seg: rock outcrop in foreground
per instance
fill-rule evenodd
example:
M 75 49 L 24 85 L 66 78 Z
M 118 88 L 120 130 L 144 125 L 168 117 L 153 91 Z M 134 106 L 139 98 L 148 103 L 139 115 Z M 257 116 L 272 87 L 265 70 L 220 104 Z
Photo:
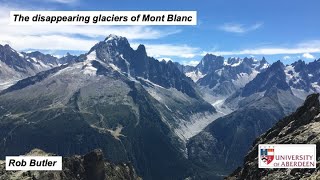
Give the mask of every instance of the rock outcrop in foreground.
M 320 161 L 318 156 L 317 159 L 317 169 L 259 169 L 258 166 L 258 156 L 257 158 L 259 144 L 317 144 L 317 154 L 320 154 L 320 111 L 319 94 L 313 94 L 309 95 L 304 103 L 297 111 L 281 120 L 272 128 L 255 140 L 253 147 L 249 152 L 245 158 L 243 167 L 236 170 L 226 179 L 280 179 L 284 180 L 305 179 L 320 179 L 320 171 L 319 167 Z
M 5 171 L 5 161 L 0 161 L 0 180 L 59 180 L 142 180 L 137 175 L 132 165 L 124 163 L 117 164 L 117 165 L 104 161 L 104 157 L 101 150 L 97 149 L 83 156 L 76 155 L 68 157 L 63 158 L 63 171 Z M 25 155 L 40 156 L 53 155 L 38 149 L 35 149 Z

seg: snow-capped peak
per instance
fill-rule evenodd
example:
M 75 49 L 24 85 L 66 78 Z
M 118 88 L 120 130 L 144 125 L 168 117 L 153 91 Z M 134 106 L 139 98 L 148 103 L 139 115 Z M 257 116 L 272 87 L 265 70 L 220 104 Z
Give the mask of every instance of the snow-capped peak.
M 96 52 L 95 50 L 91 52 L 87 55 L 87 59 L 83 62 L 82 70 L 83 74 L 91 76 L 95 76 L 97 71 L 97 69 L 96 68 L 92 66 L 92 61 L 97 60 Z
M 198 82 L 197 81 L 205 76 L 205 74 L 203 74 L 199 71 L 196 70 L 196 71 L 187 72 L 185 75 L 188 77 L 190 77 L 194 82 Z
M 91 52 L 87 55 L 87 60 L 92 61 L 92 60 L 96 60 L 97 58 L 96 51 L 95 50 Z
M 124 39 L 127 39 L 121 36 L 118 36 L 114 34 L 111 34 L 105 38 L 105 42 L 112 41 L 116 40 L 114 41 L 116 41 Z

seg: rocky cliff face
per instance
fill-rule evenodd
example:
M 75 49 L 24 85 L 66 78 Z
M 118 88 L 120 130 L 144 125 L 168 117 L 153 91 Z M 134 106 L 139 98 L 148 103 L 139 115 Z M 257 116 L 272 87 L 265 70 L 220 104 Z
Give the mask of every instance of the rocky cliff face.
M 317 169 L 259 169 L 258 166 L 258 156 L 257 158 L 259 144 L 317 144 L 317 154 L 320 154 L 320 111 L 319 94 L 313 94 L 308 96 L 304 103 L 297 111 L 281 120 L 265 133 L 256 139 L 252 147 L 248 153 L 245 158 L 243 167 L 239 168 L 228 177 L 228 179 L 291 179 L 316 179 L 320 178 L 319 164 L 320 162 L 318 158 L 317 165 Z
M 105 41 L 98 43 L 86 54 L 80 57 L 77 62 L 56 67 L 22 80 L 0 93 L 0 157 L 23 154 L 36 147 L 49 152 L 66 156 L 77 154 L 83 154 L 93 149 L 99 148 L 106 154 L 106 158 L 114 163 L 130 161 L 141 176 L 147 179 L 181 179 L 192 174 L 192 163 L 187 159 L 186 154 L 185 140 L 191 136 L 187 133 L 200 131 L 203 126 L 193 126 L 199 119 L 203 117 L 202 113 L 208 114 L 208 116 L 217 114 L 212 106 L 203 99 L 197 91 L 193 82 L 187 77 L 172 63 L 160 62 L 147 56 L 143 45 L 136 50 L 132 49 L 125 38 L 116 36 L 108 36 Z M 210 123 L 212 119 L 205 118 L 203 123 Z
M 107 63 L 116 68 L 120 71 L 127 74 L 128 77 L 139 77 L 148 80 L 165 88 L 174 88 L 184 93 L 185 93 L 191 97 L 198 98 L 199 96 L 195 89 L 195 84 L 180 71 L 176 65 L 172 62 L 159 61 L 151 57 L 147 56 L 146 50 L 144 45 L 139 45 L 137 49 L 135 50 L 130 47 L 128 40 L 124 37 L 113 35 L 109 35 L 105 40 L 100 42 L 93 46 L 89 52 L 90 53 L 95 51 L 97 58 L 106 63 Z
M 5 171 L 5 161 L 0 161 L 0 180 L 6 180 L 10 179 L 15 180 L 47 180 L 51 179 L 60 180 L 117 180 L 142 180 L 136 173 L 133 167 L 130 163 L 122 163 L 114 164 L 104 160 L 104 156 L 101 150 L 97 149 L 87 154 L 82 156 L 76 155 L 69 157 L 63 158 L 63 171 Z M 37 156 L 41 156 L 54 155 L 38 149 L 35 149 L 26 155 Z

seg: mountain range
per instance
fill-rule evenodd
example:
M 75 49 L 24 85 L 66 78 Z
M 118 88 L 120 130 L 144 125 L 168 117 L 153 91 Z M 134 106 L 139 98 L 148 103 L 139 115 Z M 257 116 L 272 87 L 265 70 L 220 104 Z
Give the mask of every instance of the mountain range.
M 38 52 L 17 52 L 8 45 L 0 46 L 0 123 L 0 157 L 23 154 L 35 148 L 65 156 L 77 154 L 84 154 L 99 147 L 104 153 L 105 158 L 114 163 L 131 162 L 139 176 L 145 179 L 220 179 L 240 166 L 253 141 L 278 122 L 278 120 L 295 111 L 309 94 L 320 91 L 320 59 L 307 63 L 300 60 L 290 65 L 284 65 L 280 60 L 270 65 L 265 58 L 259 60 L 252 58 L 226 58 L 209 54 L 205 55 L 197 66 L 186 66 L 170 61 L 161 61 L 148 56 L 144 45 L 139 45 L 137 49 L 133 49 L 126 38 L 114 35 L 110 35 L 93 46 L 87 53 L 77 56 L 68 54 L 61 58 Z
M 19 80 L 32 76 L 42 71 L 48 70 L 59 65 L 74 61 L 77 59 L 77 56 L 73 56 L 68 53 L 67 55 L 61 58 L 58 58 L 48 54 L 44 54 L 38 51 L 28 53 L 22 52 L 21 53 L 15 50 L 8 45 L 3 45 L 5 46 L 0 45 L 0 91 L 14 84 Z

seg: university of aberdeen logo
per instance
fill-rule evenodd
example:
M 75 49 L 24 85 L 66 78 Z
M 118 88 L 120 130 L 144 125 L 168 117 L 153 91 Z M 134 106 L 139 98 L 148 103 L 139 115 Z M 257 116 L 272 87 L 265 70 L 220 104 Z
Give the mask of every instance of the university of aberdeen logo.
M 268 165 L 274 160 L 274 148 L 263 148 L 265 149 L 260 149 L 260 157 L 263 162 Z
M 259 144 L 258 151 L 258 167 L 261 168 L 316 168 L 316 144 Z

